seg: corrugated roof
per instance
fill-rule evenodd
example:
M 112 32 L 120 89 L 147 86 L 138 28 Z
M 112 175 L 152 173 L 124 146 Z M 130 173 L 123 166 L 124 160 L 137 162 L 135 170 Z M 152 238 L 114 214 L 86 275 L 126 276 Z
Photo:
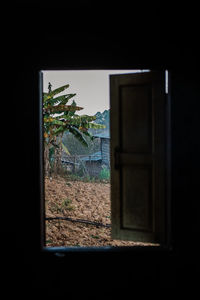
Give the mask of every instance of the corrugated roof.
M 100 134 L 95 134 L 94 137 L 99 138 L 110 138 L 110 132 L 106 131 L 108 132 L 98 133 Z

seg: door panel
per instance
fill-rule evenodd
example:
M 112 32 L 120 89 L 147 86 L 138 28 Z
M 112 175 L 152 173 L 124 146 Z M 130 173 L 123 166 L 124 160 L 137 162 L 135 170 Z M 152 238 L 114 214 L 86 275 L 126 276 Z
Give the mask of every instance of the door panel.
M 122 132 L 122 141 L 121 141 L 123 152 L 138 152 L 151 153 L 152 147 L 152 109 L 151 86 L 141 86 L 133 85 L 131 86 L 122 86 L 120 89 L 120 100 Z M 127 136 L 127 131 L 129 133 Z
M 122 197 L 124 198 L 122 211 L 123 212 L 122 219 L 122 228 L 127 229 L 144 230 L 148 231 L 152 231 L 152 167 L 144 167 L 140 166 L 138 167 L 133 166 L 129 166 L 123 167 L 122 177 L 123 183 L 122 182 L 123 189 L 123 193 Z

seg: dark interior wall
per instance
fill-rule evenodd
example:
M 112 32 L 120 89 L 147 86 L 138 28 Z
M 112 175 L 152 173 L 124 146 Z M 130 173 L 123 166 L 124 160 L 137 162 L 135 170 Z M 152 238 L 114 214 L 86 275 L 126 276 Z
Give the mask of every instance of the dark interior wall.
M 47 294 L 64 295 L 66 290 L 70 291 L 75 281 L 82 296 L 92 293 L 93 288 L 103 296 L 113 293 L 111 278 L 115 282 L 115 286 L 127 293 L 134 288 L 154 287 L 171 288 L 194 287 L 198 277 L 199 249 L 197 243 L 199 233 L 199 191 L 198 187 L 199 149 L 199 109 L 198 46 L 196 42 L 195 19 L 189 25 L 180 10 L 165 10 L 160 7 L 135 7 L 131 9 L 125 5 L 123 7 L 103 5 L 94 7 L 89 0 L 82 4 L 75 4 L 59 7 L 37 5 L 13 7 L 4 11 L 7 18 L 6 29 L 3 34 L 3 51 L 1 62 L 4 78 L 2 85 L 3 144 L 2 148 L 6 161 L 3 187 L 5 191 L 2 203 L 1 229 L 0 227 L 2 246 L 1 263 L 5 265 L 3 269 L 6 291 L 10 291 L 10 285 L 17 292 L 23 292 L 27 286 L 30 293 L 41 291 Z M 60 258 L 50 254 L 41 253 L 39 249 L 40 231 L 39 173 L 38 114 L 38 70 L 48 68 L 141 68 L 160 69 L 167 68 L 171 72 L 172 98 L 172 208 L 173 252 L 89 253 L 72 253 Z M 13 160 L 15 167 L 13 171 Z
M 174 229 L 176 237 L 175 243 L 189 252 L 194 251 L 197 253 L 198 249 L 197 240 L 195 243 L 200 227 L 198 213 L 198 194 L 199 152 L 199 142 L 197 137 L 199 128 L 199 101 L 200 93 L 198 83 L 198 74 L 186 69 L 178 74 L 174 73 L 172 76 L 173 87 L 172 88 L 172 164 L 173 168 L 172 177 L 172 192 L 174 205 L 175 223 Z

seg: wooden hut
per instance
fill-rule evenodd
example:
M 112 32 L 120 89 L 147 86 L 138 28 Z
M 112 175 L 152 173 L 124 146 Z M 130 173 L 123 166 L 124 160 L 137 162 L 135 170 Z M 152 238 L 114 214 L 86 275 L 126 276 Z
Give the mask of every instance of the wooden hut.
M 109 169 L 110 167 L 110 133 L 107 131 L 99 134 L 95 134 L 94 137 L 100 139 L 100 149 L 102 160 L 102 164 L 106 165 Z

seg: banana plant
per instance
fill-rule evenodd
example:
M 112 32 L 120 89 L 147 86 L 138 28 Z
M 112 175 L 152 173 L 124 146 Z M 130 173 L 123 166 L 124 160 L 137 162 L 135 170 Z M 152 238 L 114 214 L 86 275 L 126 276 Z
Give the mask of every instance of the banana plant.
M 45 149 L 44 153 L 45 167 L 45 172 L 48 177 L 50 175 L 51 165 L 50 167 L 49 151 L 51 147 L 54 147 L 54 158 L 55 156 L 54 171 L 59 172 L 61 168 L 62 139 L 64 132 L 68 131 L 74 135 L 84 146 L 88 146 L 87 141 L 84 136 L 88 136 L 93 140 L 93 136 L 89 133 L 88 129 L 92 128 L 97 129 L 101 129 L 106 127 L 100 124 L 97 124 L 93 121 L 97 118 L 95 116 L 81 115 L 77 115 L 76 112 L 82 110 L 83 108 L 78 106 L 74 100 L 72 102 L 69 106 L 68 102 L 77 94 L 68 94 L 57 96 L 60 93 L 69 87 L 69 83 L 54 90 L 50 90 L 52 86 L 50 82 L 48 88 L 49 89 L 48 93 L 43 93 L 43 113 L 44 135 L 44 139 Z

